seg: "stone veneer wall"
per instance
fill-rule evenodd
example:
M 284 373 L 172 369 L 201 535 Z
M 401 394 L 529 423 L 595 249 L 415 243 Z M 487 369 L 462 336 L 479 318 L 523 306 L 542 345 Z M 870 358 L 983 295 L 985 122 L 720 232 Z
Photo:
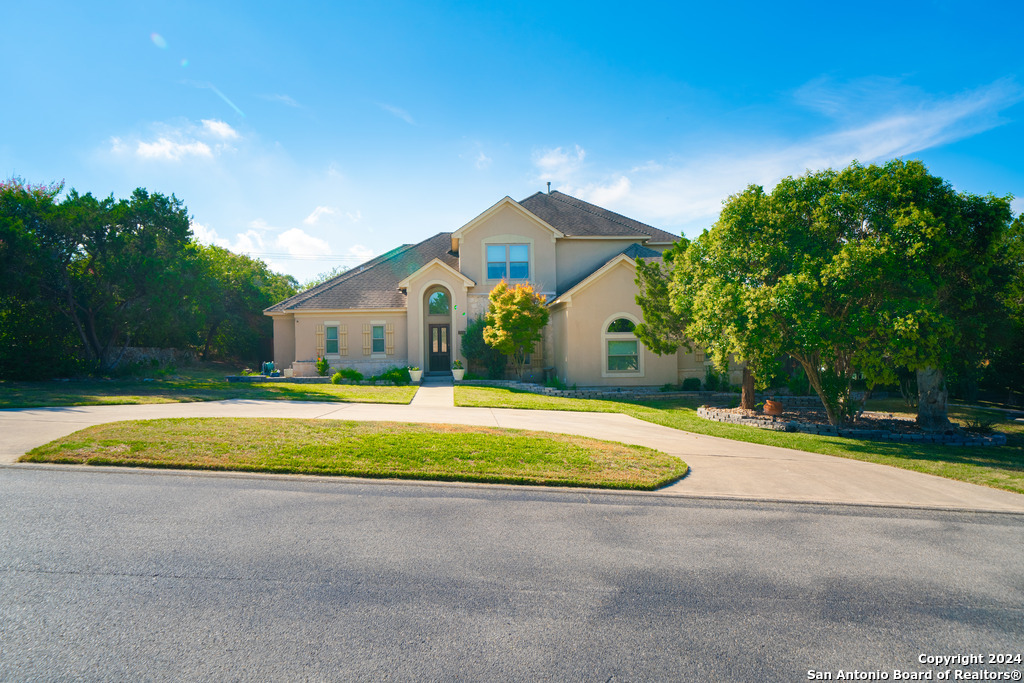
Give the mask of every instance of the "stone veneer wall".
M 888 431 L 815 424 L 795 421 L 780 417 L 763 415 L 749 416 L 702 405 L 698 410 L 698 415 L 710 420 L 777 431 L 798 432 L 873 440 L 919 443 L 936 443 L 948 445 L 973 446 L 1000 446 L 1006 444 L 1006 434 L 995 434 L 990 436 L 970 435 L 962 433 L 946 434 L 911 434 Z

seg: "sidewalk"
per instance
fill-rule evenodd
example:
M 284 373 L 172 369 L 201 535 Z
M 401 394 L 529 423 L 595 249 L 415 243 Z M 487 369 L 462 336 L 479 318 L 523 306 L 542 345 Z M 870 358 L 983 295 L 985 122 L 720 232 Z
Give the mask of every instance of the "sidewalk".
M 27 450 L 91 425 L 124 420 L 181 417 L 270 417 L 474 425 L 556 432 L 647 446 L 681 458 L 690 465 L 690 473 L 679 482 L 660 490 L 659 494 L 778 501 L 881 505 L 1024 513 L 1024 499 L 1022 495 L 882 465 L 776 447 L 746 443 L 685 432 L 641 421 L 621 414 L 490 408 L 452 407 L 453 390 L 447 380 L 421 388 L 423 396 L 409 405 L 238 400 L 196 403 L 72 407 L 0 410 L 0 464 L 13 463 Z
M 419 388 L 410 405 L 415 408 L 454 408 L 454 387 L 452 375 L 432 376 L 423 375 Z

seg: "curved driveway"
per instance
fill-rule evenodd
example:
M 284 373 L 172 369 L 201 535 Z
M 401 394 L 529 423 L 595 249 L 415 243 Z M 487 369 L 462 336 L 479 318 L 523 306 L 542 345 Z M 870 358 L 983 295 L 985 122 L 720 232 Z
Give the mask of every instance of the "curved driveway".
M 1014 512 L 1024 513 L 1024 496 L 901 469 L 835 457 L 693 434 L 641 421 L 622 414 L 450 407 L 416 401 L 410 405 L 231 400 L 216 402 L 18 409 L 0 411 L 0 464 L 14 463 L 19 456 L 34 447 L 91 425 L 123 420 L 180 417 L 271 417 L 462 424 L 559 432 L 650 446 L 681 458 L 689 464 L 692 471 L 681 481 L 658 491 L 662 494 L 778 501 L 864 504 Z

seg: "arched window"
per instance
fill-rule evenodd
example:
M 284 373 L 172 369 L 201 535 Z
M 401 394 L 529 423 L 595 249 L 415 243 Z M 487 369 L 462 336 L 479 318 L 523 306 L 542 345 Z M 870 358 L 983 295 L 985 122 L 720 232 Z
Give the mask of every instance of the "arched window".
M 448 295 L 444 292 L 439 291 L 430 295 L 428 302 L 428 315 L 450 315 L 450 303 Z
M 634 333 L 636 323 L 629 317 L 616 315 L 607 323 L 602 335 L 604 366 L 602 373 L 604 377 L 617 376 L 643 376 L 642 357 L 640 343 Z
M 635 325 L 631 320 L 624 318 L 618 318 L 611 323 L 607 328 L 607 332 L 612 333 L 620 333 L 633 332 L 635 329 Z

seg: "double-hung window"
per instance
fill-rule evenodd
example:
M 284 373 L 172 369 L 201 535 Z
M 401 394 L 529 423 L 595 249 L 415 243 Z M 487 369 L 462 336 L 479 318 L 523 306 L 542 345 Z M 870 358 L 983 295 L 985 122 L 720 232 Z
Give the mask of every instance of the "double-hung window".
M 325 354 L 339 354 L 339 345 L 338 326 L 325 326 L 324 330 L 325 336 Z
M 385 341 L 385 325 L 372 325 L 372 353 L 377 354 L 384 354 L 386 350 Z
M 508 279 L 513 280 L 528 280 L 530 276 L 529 271 L 529 244 L 509 244 L 507 245 L 490 245 L 486 246 L 487 268 L 487 279 L 494 280 Z

